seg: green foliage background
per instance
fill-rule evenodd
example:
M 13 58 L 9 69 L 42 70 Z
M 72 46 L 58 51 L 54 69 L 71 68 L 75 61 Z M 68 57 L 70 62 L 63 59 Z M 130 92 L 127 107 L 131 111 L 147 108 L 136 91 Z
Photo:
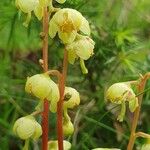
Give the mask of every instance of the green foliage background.
M 74 66 L 70 65 L 69 66 L 67 82 L 67 86 L 72 86 L 80 92 L 81 96 L 81 105 L 74 110 L 70 110 L 70 114 L 75 124 L 76 129 L 74 135 L 68 139 L 72 142 L 74 150 L 90 150 L 91 148 L 102 147 L 117 147 L 123 150 L 125 150 L 130 132 L 132 116 L 128 111 L 124 123 L 119 123 L 116 121 L 116 117 L 108 108 L 109 105 L 105 102 L 104 95 L 106 88 L 113 83 L 123 81 L 134 80 L 138 78 L 140 74 L 144 74 L 150 70 L 150 1 L 148 0 L 67 0 L 65 4 L 59 6 L 62 7 L 70 7 L 78 10 L 89 20 L 92 30 L 92 37 L 96 43 L 94 55 L 86 64 L 89 70 L 89 75 L 82 75 L 78 62 Z M 0 3 L 0 150 L 19 150 L 22 146 L 22 141 L 15 137 L 12 132 L 12 126 L 17 118 L 32 112 L 38 101 L 34 98 L 24 92 L 24 86 L 27 76 L 29 76 L 42 72 L 42 68 L 39 67 L 38 61 L 41 57 L 41 40 L 39 34 L 42 29 L 41 24 L 34 16 L 28 28 L 23 27 L 22 24 L 25 15 L 18 13 L 13 0 L 1 0 Z M 55 41 L 49 39 L 49 69 L 60 69 L 63 55 L 63 47 L 55 38 Z M 149 115 L 150 111 L 149 107 L 150 105 L 150 95 L 148 91 L 144 97 L 139 125 L 139 130 L 150 133 L 150 119 Z M 56 139 L 55 124 L 56 119 L 55 114 L 50 114 L 50 134 L 49 132 L 50 139 Z M 30 148 L 37 150 L 40 142 L 31 142 Z M 145 140 L 139 139 L 136 142 L 136 149 L 138 150 L 144 141 Z M 38 119 L 41 120 L 40 116 Z

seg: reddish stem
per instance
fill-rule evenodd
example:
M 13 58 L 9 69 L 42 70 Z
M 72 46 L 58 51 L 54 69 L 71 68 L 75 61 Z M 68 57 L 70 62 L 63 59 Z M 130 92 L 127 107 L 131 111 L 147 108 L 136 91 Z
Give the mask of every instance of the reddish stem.
M 43 31 L 44 35 L 43 40 L 43 51 L 42 49 L 43 57 L 43 66 L 44 72 L 47 72 L 48 70 L 48 22 L 49 20 L 47 7 L 44 8 L 43 19 Z M 46 98 L 44 101 L 44 103 L 42 117 L 42 132 L 43 130 L 42 139 L 42 150 L 47 150 L 48 148 L 48 133 L 49 127 L 48 129 L 49 121 L 48 123 L 49 111 L 49 102 Z
M 136 110 L 135 110 L 133 119 L 132 124 L 130 137 L 129 142 L 127 148 L 127 150 L 131 150 L 133 149 L 136 138 L 136 130 L 140 114 L 142 101 L 143 100 L 143 92 L 145 88 L 146 83 L 148 79 L 149 77 L 150 79 L 150 73 L 147 73 L 143 76 L 145 77 L 142 77 L 141 81 L 138 86 L 138 93 L 142 93 L 142 94 L 139 95 L 138 98 L 139 105 Z
M 57 105 L 57 132 L 58 142 L 59 150 L 63 150 L 63 104 L 64 96 L 65 84 L 67 72 L 68 62 L 68 54 L 66 50 L 65 49 L 64 53 L 63 68 L 61 78 L 59 80 L 59 85 L 60 99 Z

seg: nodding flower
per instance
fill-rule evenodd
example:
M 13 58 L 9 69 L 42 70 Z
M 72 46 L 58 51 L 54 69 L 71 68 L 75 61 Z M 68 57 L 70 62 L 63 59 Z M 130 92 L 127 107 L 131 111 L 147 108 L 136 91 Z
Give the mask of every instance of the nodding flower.
M 68 51 L 68 59 L 69 63 L 74 64 L 75 60 L 78 58 L 80 59 L 80 63 L 82 71 L 84 74 L 88 73 L 88 72 L 83 61 L 88 59 L 95 53 L 93 52 L 95 43 L 91 38 L 87 36 L 83 36 L 78 34 L 74 42 L 70 44 L 68 44 L 67 43 L 66 48 Z
M 35 140 L 39 138 L 42 134 L 42 129 L 40 124 L 36 121 L 34 117 L 29 115 L 29 116 L 19 118 L 15 123 L 13 127 L 13 131 L 19 138 L 23 140 L 27 140 L 27 139 L 31 138 Z
M 21 10 L 23 12 L 27 14 L 27 17 L 24 23 L 22 24 L 26 27 L 27 27 L 31 19 L 31 12 L 35 10 L 36 8 L 36 6 L 37 8 L 39 4 L 39 0 L 16 0 L 15 3 L 17 8 Z
M 138 106 L 138 100 L 136 96 L 129 83 L 123 82 L 119 82 L 121 83 L 116 83 L 109 87 L 107 91 L 106 92 L 106 100 L 110 101 L 111 103 L 120 104 L 121 106 L 121 112 L 119 116 L 118 115 L 118 120 L 121 121 L 123 121 L 123 118 L 125 114 L 126 108 L 125 102 L 129 102 L 129 108 L 131 112 L 134 112 L 135 110 Z
M 52 81 L 48 74 L 44 73 L 42 74 L 38 74 L 31 77 L 28 77 L 27 80 L 25 87 L 25 91 L 28 93 L 30 93 L 38 98 L 43 101 L 44 100 L 46 99 L 50 101 L 50 109 L 52 112 L 56 112 L 57 108 L 57 103 L 59 100 L 59 96 L 60 98 L 58 86 L 54 81 Z
M 88 21 L 83 17 L 81 13 L 76 10 L 68 8 L 64 8 L 56 12 L 53 16 L 49 23 L 49 34 L 51 38 L 53 38 L 55 37 L 57 32 L 59 37 L 62 41 L 64 44 L 71 43 L 75 40 L 77 33 L 78 32 L 80 31 L 84 33 L 82 34 L 90 35 L 90 29 Z

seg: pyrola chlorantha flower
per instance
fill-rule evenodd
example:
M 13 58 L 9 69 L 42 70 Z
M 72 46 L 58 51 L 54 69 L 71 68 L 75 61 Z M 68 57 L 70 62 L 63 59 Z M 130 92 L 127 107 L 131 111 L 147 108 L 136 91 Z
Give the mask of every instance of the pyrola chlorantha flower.
M 58 141 L 56 140 L 52 140 L 54 141 L 49 141 L 48 144 L 48 150 L 59 150 L 58 145 Z M 64 150 L 70 150 L 71 148 L 71 143 L 65 140 L 63 140 L 63 146 Z
M 130 85 L 124 82 L 125 83 L 121 82 L 123 83 L 116 83 L 109 87 L 106 93 L 106 99 L 113 103 L 120 104 L 123 102 L 121 101 L 130 101 L 128 102 L 133 101 L 137 101 L 137 100 L 136 96 L 134 92 L 130 86 Z
M 106 99 L 111 102 L 117 104 L 121 104 L 122 108 L 121 106 L 121 112 L 118 118 L 119 121 L 123 121 L 123 118 L 125 114 L 126 109 L 125 102 L 128 101 L 129 103 L 129 108 L 131 112 L 134 112 L 135 110 L 138 106 L 138 100 L 134 92 L 130 86 L 130 84 L 128 83 L 123 82 L 121 83 L 116 83 L 109 87 L 107 91 L 106 92 Z
M 77 39 L 72 43 L 67 45 L 66 48 L 68 50 L 68 54 L 69 58 L 68 58 L 70 63 L 72 64 L 74 63 L 75 59 L 79 57 L 81 59 L 86 60 L 88 59 L 94 54 L 93 51 L 95 43 L 92 39 L 87 36 L 81 36 L 79 35 Z
M 88 59 L 94 54 L 93 51 L 95 43 L 92 39 L 87 36 L 83 36 L 78 34 L 77 37 L 73 43 L 69 44 L 67 44 L 66 48 L 68 51 L 68 59 L 69 63 L 74 64 L 75 60 L 78 58 L 80 58 L 80 63 L 81 69 L 83 73 L 84 74 L 88 73 L 88 71 L 85 65 L 84 60 L 87 60 Z
M 76 10 L 68 8 L 64 8 L 55 13 L 51 20 L 50 19 L 49 28 L 49 34 L 51 38 L 53 38 L 55 37 L 57 32 L 59 37 L 65 45 L 67 43 L 72 43 L 75 39 L 78 31 L 80 31 L 87 35 L 90 35 L 90 29 L 88 21 L 83 17 L 81 13 Z
M 59 96 L 59 91 L 58 87 L 56 83 L 52 81 L 48 74 L 44 73 L 42 74 L 38 74 L 31 77 L 28 77 L 27 80 L 25 87 L 25 91 L 28 93 L 30 93 L 35 96 L 41 100 L 45 100 L 46 99 L 50 101 L 50 109 L 52 112 L 56 112 L 57 107 L 57 103 L 59 100 L 60 94 Z
M 16 0 L 16 5 L 19 9 L 25 13 L 29 13 L 34 10 L 39 3 L 39 0 Z
M 64 109 L 68 108 L 72 108 L 80 104 L 80 97 L 79 93 L 76 89 L 69 87 L 65 87 L 65 96 L 63 105 Z
M 31 13 L 39 4 L 39 0 L 16 0 L 15 4 L 16 2 L 16 7 L 22 11 L 23 12 L 27 14 L 27 16 L 26 21 L 22 24 L 27 27 L 31 19 Z
M 42 134 L 42 129 L 40 124 L 35 120 L 33 116 L 25 116 L 27 117 L 22 117 L 17 120 L 14 125 L 13 128 L 14 133 L 21 139 L 25 140 L 30 138 L 34 139 L 38 139 Z

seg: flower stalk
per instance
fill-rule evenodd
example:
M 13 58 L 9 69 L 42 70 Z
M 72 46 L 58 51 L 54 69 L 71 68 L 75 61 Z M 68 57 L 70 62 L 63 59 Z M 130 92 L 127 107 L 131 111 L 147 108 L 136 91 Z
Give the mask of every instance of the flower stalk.
M 140 136 L 141 137 L 143 137 L 143 134 L 139 134 L 139 132 L 136 133 L 136 130 L 138 122 L 141 109 L 141 106 L 143 98 L 144 93 L 142 93 L 142 92 L 144 91 L 147 80 L 150 78 L 150 73 L 146 73 L 141 79 L 141 80 L 138 86 L 138 93 L 141 93 L 143 94 L 138 95 L 138 100 L 139 104 L 134 113 L 133 121 L 132 124 L 130 137 L 129 142 L 127 148 L 127 150 L 131 150 L 133 149 L 136 138 Z
M 63 64 L 62 73 L 61 77 L 58 82 L 59 82 L 59 89 L 60 95 L 60 99 L 57 105 L 57 130 L 58 144 L 59 150 L 63 150 L 63 105 L 64 97 L 65 85 L 67 73 L 68 63 L 68 53 L 66 49 L 64 51 L 64 55 Z
M 43 66 L 44 72 L 47 72 L 48 70 L 48 24 L 49 20 L 47 7 L 44 7 L 43 18 L 43 31 L 44 35 L 43 40 L 43 48 L 42 52 L 43 56 Z M 47 150 L 48 148 L 48 139 L 49 123 L 48 119 L 49 115 L 49 103 L 47 99 L 45 99 L 44 102 L 42 117 L 42 132 L 43 130 L 42 139 L 42 150 Z

